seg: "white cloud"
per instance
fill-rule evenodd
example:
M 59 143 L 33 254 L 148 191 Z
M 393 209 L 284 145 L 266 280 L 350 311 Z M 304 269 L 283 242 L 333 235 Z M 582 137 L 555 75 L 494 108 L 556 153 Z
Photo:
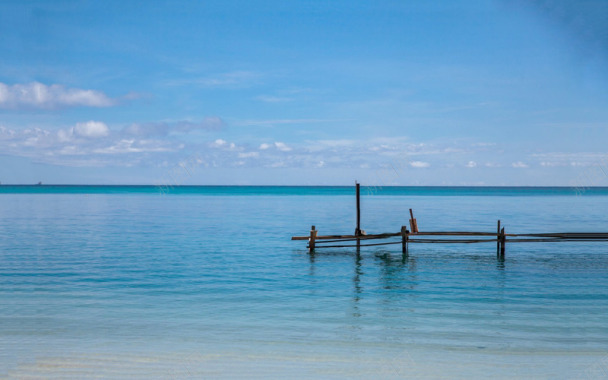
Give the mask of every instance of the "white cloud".
M 66 130 L 62 129 L 58 130 L 57 133 L 58 140 L 61 142 L 66 142 L 71 140 L 73 135 L 73 132 L 74 128 L 70 128 Z
M 221 118 L 216 116 L 204 118 L 201 122 L 196 122 L 185 120 L 175 121 L 140 123 L 134 123 L 128 126 L 124 129 L 124 133 L 133 136 L 147 137 L 154 136 L 165 136 L 171 133 L 188 133 L 194 131 L 213 131 L 220 130 L 225 124 Z
M 392 142 L 375 139 L 359 140 L 304 140 L 289 142 L 270 140 L 270 136 L 262 136 L 262 141 L 228 140 L 226 136 L 217 135 L 212 138 L 195 135 L 189 136 L 169 133 L 160 138 L 143 134 L 131 134 L 110 128 L 101 121 L 91 120 L 60 129 L 45 128 L 12 129 L 0 124 L 0 150 L 3 154 L 30 158 L 34 161 L 68 166 L 85 165 L 123 166 L 128 165 L 157 165 L 163 162 L 178 163 L 188 155 L 194 155 L 210 165 L 219 168 L 261 168 L 278 167 L 326 170 L 371 172 L 379 168 L 389 176 L 400 175 L 408 171 L 416 171 L 414 178 L 421 181 L 445 171 L 454 173 L 478 170 L 469 168 L 480 168 L 507 167 L 518 168 L 537 167 L 548 172 L 552 162 L 567 163 L 567 167 L 587 162 L 572 155 L 559 159 L 544 157 L 522 156 L 520 162 L 512 156 L 492 154 L 493 160 L 478 151 L 470 150 L 465 154 L 445 153 L 447 148 L 458 146 L 432 142 L 424 144 L 396 138 Z
M 260 95 L 262 96 L 258 96 L 254 99 L 264 102 L 269 103 L 277 103 L 288 102 L 293 100 L 292 98 L 282 97 L 270 96 Z
M 237 146 L 234 142 L 228 143 L 226 140 L 222 139 L 216 139 L 213 143 L 207 144 L 210 146 L 214 148 L 221 148 L 222 150 L 229 151 L 242 151 L 244 147 L 237 147 Z
M 234 125 L 241 126 L 267 126 L 271 127 L 276 125 L 303 124 L 309 124 L 326 123 L 343 121 L 347 121 L 347 119 L 276 119 L 272 120 L 246 120 L 235 122 Z
M 574 167 L 590 167 L 594 166 L 600 168 L 606 164 L 600 164 L 596 162 L 582 161 L 561 161 L 559 162 L 541 162 L 540 165 L 546 167 L 569 167 L 567 166 Z
M 215 116 L 205 117 L 201 122 L 184 121 L 170 122 L 165 124 L 173 131 L 182 132 L 188 132 L 198 130 L 220 130 L 225 124 L 223 120 L 219 117 Z
M 21 157 L 26 157 L 38 162 L 66 166 L 131 166 L 142 162 L 143 157 L 154 154 L 177 152 L 183 149 L 184 145 L 177 142 L 164 140 L 128 139 L 121 138 L 119 134 L 113 134 L 104 123 L 96 121 L 91 121 L 55 131 L 39 128 L 31 128 L 19 130 L 0 127 L 0 151 L 4 154 Z M 124 153 L 131 153 L 127 158 Z M 163 156 L 157 156 L 159 160 Z
M 205 117 L 201 123 L 193 123 L 194 129 L 219 129 L 225 125 L 224 121 L 219 117 L 215 116 L 210 116 L 212 117 Z
M 158 141 L 154 141 L 127 139 L 123 139 L 116 142 L 109 146 L 102 148 L 93 150 L 93 153 L 106 154 L 116 154 L 133 153 L 166 152 L 171 150 L 171 148 L 164 146 L 162 142 Z
M 88 138 L 94 138 L 107 136 L 109 133 L 109 128 L 103 122 L 93 121 L 89 121 L 85 123 L 77 123 L 74 129 L 74 133 L 80 136 Z
M 608 155 L 603 152 L 550 152 L 548 153 L 543 153 L 533 154 L 532 157 L 540 159 L 540 165 L 543 167 L 569 167 L 602 166 L 606 166 L 608 162 Z
M 232 85 L 237 85 L 247 83 L 259 77 L 259 75 L 255 73 L 248 71 L 235 71 L 232 72 L 221 74 L 214 77 L 209 77 L 201 79 L 200 83 L 210 87 L 214 87 Z
M 561 162 L 543 161 L 544 162 L 540 162 L 540 165 L 544 167 L 560 167 L 567 166 L 567 163 Z
M 8 85 L 0 82 L 0 108 L 40 108 L 45 109 L 74 106 L 103 107 L 114 106 L 117 102 L 99 91 L 74 88 L 67 88 L 61 85 L 55 84 L 49 86 L 38 82 L 34 82 L 27 84 L 20 84 Z
M 145 123 L 141 124 L 137 123 L 134 123 L 124 128 L 123 132 L 128 135 L 135 136 L 147 137 L 152 136 L 166 136 L 169 131 L 168 125 L 165 123 Z
M 323 140 L 315 141 L 313 146 L 318 146 L 322 148 L 325 147 L 337 148 L 338 147 L 349 147 L 355 145 L 356 142 L 354 140 L 344 139 L 339 139 L 335 140 Z
M 16 131 L 12 130 L 2 126 L 0 126 L 0 140 L 9 139 L 14 137 L 16 133 Z
M 415 168 L 425 168 L 430 167 L 430 163 L 421 161 L 412 161 L 411 163 L 410 161 L 410 166 L 414 167 Z
M 285 144 L 286 143 L 280 142 L 275 142 L 274 144 L 277 149 L 284 152 L 290 151 L 293 149 Z
M 238 157 L 241 158 L 258 158 L 259 156 L 259 152 L 241 152 L 243 153 L 238 153 Z
M 261 76 L 261 74 L 250 71 L 234 71 L 210 76 L 193 78 L 180 80 L 174 80 L 167 83 L 169 85 L 198 85 L 204 87 L 210 87 L 214 88 L 221 87 L 240 87 L 255 84 Z
M 573 161 L 574 162 L 570 162 L 570 166 L 577 167 L 578 167 L 585 166 L 583 167 L 590 166 L 594 165 L 587 162 L 583 162 Z

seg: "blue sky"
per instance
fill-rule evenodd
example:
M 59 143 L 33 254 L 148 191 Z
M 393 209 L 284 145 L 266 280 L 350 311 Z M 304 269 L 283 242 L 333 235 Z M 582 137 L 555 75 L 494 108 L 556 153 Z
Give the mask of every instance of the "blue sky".
M 558 1 L 205 1 L 7 1 L 0 3 L 0 182 L 5 183 L 82 183 L 183 185 L 208 184 L 350 185 L 356 180 L 368 185 L 608 185 L 608 0 Z

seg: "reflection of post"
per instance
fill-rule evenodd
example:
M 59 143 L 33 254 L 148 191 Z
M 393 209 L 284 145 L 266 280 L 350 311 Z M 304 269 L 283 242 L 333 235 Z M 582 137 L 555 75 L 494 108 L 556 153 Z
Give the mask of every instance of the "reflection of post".
M 360 300 L 360 296 L 362 291 L 360 283 L 360 277 L 363 273 L 361 269 L 361 256 L 357 255 L 355 259 L 355 276 L 353 277 L 354 287 L 355 296 L 354 301 L 357 302 Z M 355 316 L 359 316 L 361 315 L 357 315 Z
M 500 229 L 501 223 L 500 219 L 499 221 L 498 219 L 497 226 L 497 257 L 500 257 L 500 244 L 501 238 L 500 234 L 501 228 Z
M 404 256 L 407 256 L 408 254 L 408 243 L 409 235 L 408 237 L 409 232 L 406 227 L 407 226 L 403 226 L 401 227 L 402 245 L 402 252 Z
M 500 255 L 504 260 L 505 252 L 506 238 L 504 226 L 501 230 L 501 251 Z

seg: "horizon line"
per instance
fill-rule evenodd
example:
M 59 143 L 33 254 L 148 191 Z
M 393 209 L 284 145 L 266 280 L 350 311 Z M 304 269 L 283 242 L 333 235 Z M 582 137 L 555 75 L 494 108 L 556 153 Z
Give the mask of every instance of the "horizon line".
M 222 184 L 171 185 L 165 184 L 80 184 L 76 183 L 64 184 L 56 184 L 52 183 L 46 184 L 40 183 L 36 184 L 16 183 L 0 183 L 0 187 L 5 186 L 39 187 L 52 186 L 74 187 L 81 186 L 99 187 L 103 186 L 110 187 L 148 187 L 171 188 L 196 187 L 353 187 L 354 185 L 290 185 L 266 184 L 256 185 Z M 566 185 L 368 185 L 360 184 L 361 187 L 374 188 L 389 188 L 410 187 L 459 188 L 550 188 L 579 188 L 583 189 L 596 188 L 608 188 L 608 186 L 588 186 Z

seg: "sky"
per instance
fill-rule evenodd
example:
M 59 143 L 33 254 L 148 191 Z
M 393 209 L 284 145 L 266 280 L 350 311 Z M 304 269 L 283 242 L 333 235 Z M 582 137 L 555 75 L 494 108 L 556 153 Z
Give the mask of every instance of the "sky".
M 264 0 L 248 1 L 56 1 L 2 0 L 0 4 L 0 183 L 204 185 L 352 185 L 355 181 L 374 186 L 405 185 L 550 185 L 588 187 L 608 184 L 608 0 L 359 1 Z

